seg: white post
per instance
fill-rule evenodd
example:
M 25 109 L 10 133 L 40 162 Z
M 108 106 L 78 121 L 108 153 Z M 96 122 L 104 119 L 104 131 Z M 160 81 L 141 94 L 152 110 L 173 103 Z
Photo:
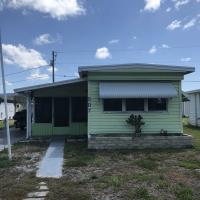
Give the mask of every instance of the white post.
M 8 156 L 11 161 L 12 159 L 11 149 L 10 134 L 9 126 L 8 115 L 7 100 L 6 90 L 5 81 L 4 67 L 3 64 L 3 55 L 2 46 L 1 35 L 1 31 L 0 33 L 0 53 L 1 67 L 2 83 L 3 87 L 4 99 L 5 110 L 6 124 L 7 141 L 8 147 Z
M 28 139 L 31 135 L 31 113 L 32 115 L 31 106 L 31 98 L 30 94 L 27 94 L 26 98 L 26 102 L 27 106 L 26 104 L 27 114 L 27 118 L 26 133 L 26 138 Z

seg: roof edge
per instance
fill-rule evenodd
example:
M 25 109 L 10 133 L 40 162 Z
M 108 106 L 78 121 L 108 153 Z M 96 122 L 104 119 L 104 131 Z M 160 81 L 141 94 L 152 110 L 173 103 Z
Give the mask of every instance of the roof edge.
M 186 94 L 199 93 L 200 93 L 200 89 L 196 89 L 196 90 L 185 91 Z
M 76 83 L 81 82 L 86 80 L 81 78 L 75 78 L 77 79 L 72 79 L 61 81 L 56 82 L 52 83 L 43 84 L 32 86 L 25 87 L 21 88 L 14 89 L 14 92 L 17 93 L 21 93 L 30 91 L 34 90 L 41 89 L 49 87 L 54 87 L 62 85 Z
M 195 71 L 195 67 L 180 66 L 172 65 L 154 64 L 136 63 L 130 63 L 128 64 L 119 64 L 105 65 L 101 65 L 85 66 L 81 66 L 78 68 L 78 72 L 80 73 L 84 72 L 93 71 L 105 70 L 114 69 L 120 69 L 120 67 L 123 67 L 123 69 L 127 69 L 139 66 L 142 69 L 159 69 L 168 70 L 184 72 L 185 74 L 194 72 Z

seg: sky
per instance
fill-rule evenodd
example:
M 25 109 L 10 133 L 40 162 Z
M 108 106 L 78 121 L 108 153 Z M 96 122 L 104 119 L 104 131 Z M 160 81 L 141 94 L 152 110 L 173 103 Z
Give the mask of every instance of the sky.
M 186 91 L 200 88 L 200 0 L 108 0 L 16 0 L 0 0 L 0 26 L 2 34 L 3 52 L 7 91 L 12 93 L 13 89 L 27 86 L 52 82 L 50 62 L 53 49 L 57 53 L 55 79 L 59 81 L 78 77 L 78 66 L 130 63 L 149 63 L 186 66 L 191 66 L 196 68 L 196 72 L 186 76 L 182 84 L 183 91 Z

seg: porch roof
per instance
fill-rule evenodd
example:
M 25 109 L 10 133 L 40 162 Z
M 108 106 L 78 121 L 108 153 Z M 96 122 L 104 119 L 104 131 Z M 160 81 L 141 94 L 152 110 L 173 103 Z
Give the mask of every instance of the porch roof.
M 153 82 L 100 82 L 99 85 L 99 94 L 100 98 L 169 98 L 177 96 L 177 92 L 175 88 L 171 83 Z
M 81 78 L 75 78 L 77 79 L 73 79 L 62 81 L 51 83 L 43 84 L 32 86 L 21 88 L 14 89 L 15 92 L 18 93 L 24 93 L 29 92 L 31 91 L 40 89 L 53 87 L 65 85 L 76 83 L 82 82 L 86 80 Z

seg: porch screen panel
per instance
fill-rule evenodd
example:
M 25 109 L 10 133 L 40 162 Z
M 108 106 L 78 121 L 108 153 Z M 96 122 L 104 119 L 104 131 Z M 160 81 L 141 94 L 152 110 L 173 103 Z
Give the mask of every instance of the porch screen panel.
M 69 126 L 69 98 L 54 98 L 54 126 L 57 127 L 64 127 Z
M 87 97 L 72 97 L 72 122 L 87 122 Z
M 35 122 L 38 123 L 52 123 L 52 98 L 46 97 L 36 97 L 35 100 Z

